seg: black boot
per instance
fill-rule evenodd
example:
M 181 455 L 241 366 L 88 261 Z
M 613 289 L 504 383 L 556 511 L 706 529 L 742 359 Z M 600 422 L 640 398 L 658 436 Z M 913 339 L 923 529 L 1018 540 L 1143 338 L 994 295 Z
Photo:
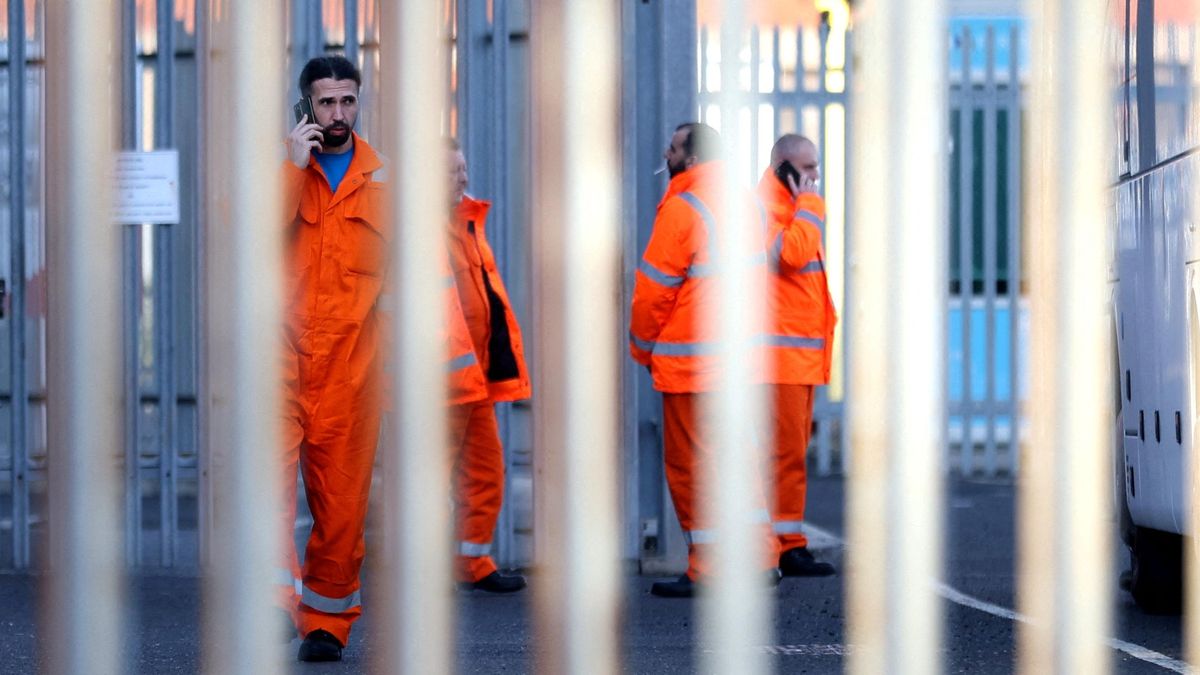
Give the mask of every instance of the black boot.
M 653 583 L 650 590 L 651 594 L 659 597 L 672 598 L 692 598 L 695 594 L 696 585 L 691 578 L 685 574 L 673 581 L 662 581 Z
M 304 639 L 298 650 L 297 660 L 307 662 L 327 662 L 340 661 L 342 657 L 343 644 L 332 634 L 322 629 L 316 629 L 308 634 Z
M 835 568 L 829 563 L 816 560 L 806 547 L 800 547 L 787 550 L 781 555 L 779 567 L 784 577 L 812 577 L 829 576 L 835 574 Z
M 494 571 L 478 581 L 463 583 L 459 586 L 468 589 L 476 589 L 494 593 L 512 593 L 526 588 L 526 579 L 521 575 L 503 575 L 498 571 Z

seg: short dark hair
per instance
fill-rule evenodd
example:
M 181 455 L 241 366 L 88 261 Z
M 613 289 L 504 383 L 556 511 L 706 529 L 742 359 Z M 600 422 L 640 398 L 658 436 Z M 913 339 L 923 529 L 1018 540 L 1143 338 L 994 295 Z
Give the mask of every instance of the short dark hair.
M 721 139 L 719 134 L 712 126 L 699 122 L 689 122 L 677 126 L 676 131 L 687 130 L 687 135 L 683 142 L 683 149 L 686 156 L 695 156 L 700 163 L 719 159 Z
M 304 66 L 299 77 L 299 88 L 302 95 L 307 96 L 311 95 L 311 84 L 317 80 L 328 78 L 336 80 L 353 80 L 357 86 L 361 88 L 362 78 L 361 73 L 356 65 L 341 55 L 327 55 L 312 58 Z

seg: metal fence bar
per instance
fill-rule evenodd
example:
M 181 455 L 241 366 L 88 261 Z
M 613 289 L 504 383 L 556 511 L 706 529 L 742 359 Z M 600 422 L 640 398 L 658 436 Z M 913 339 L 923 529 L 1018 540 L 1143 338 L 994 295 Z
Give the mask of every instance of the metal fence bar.
M 116 7 L 110 3 L 56 3 L 48 5 L 48 126 L 55 143 L 48 146 L 48 173 L 57 178 L 50 185 L 48 229 L 50 290 L 48 375 L 51 453 L 54 458 L 50 472 L 51 536 L 51 628 L 57 647 L 47 651 L 51 672 L 119 672 L 121 632 L 121 517 L 119 505 L 123 397 L 121 393 L 120 296 L 111 291 L 120 285 L 120 228 L 108 222 L 112 197 L 107 175 L 95 167 L 108 166 L 117 147 L 115 132 L 118 28 Z
M 1105 150 L 1109 146 L 1105 60 L 1096 57 L 1096 37 L 1104 34 L 1105 6 L 1084 0 L 1031 3 L 1034 31 L 1032 124 L 1029 237 L 1032 346 L 1030 415 L 1032 436 L 1019 492 L 1018 609 L 1031 620 L 1019 628 L 1019 664 L 1022 672 L 1108 672 L 1110 654 L 1105 642 L 1111 615 L 1110 531 L 1112 527 L 1110 487 L 1109 420 L 1096 412 L 1106 410 L 1111 390 L 1109 327 L 1105 324 L 1107 237 L 1097 236 L 1098 224 L 1104 223 Z
M 973 397 L 972 348 L 972 334 L 971 317 L 974 292 L 973 237 L 974 232 L 972 204 L 973 198 L 972 163 L 976 154 L 973 141 L 974 105 L 969 93 L 970 89 L 971 55 L 974 37 L 969 25 L 962 28 L 962 55 L 959 88 L 965 95 L 961 97 L 958 109 L 958 134 L 955 140 L 959 158 L 959 202 L 958 217 L 959 249 L 956 253 L 959 261 L 959 284 L 958 289 L 962 383 L 961 398 L 957 408 L 961 422 L 959 465 L 963 475 L 970 475 L 974 469 L 974 448 L 971 433 L 975 412 Z
M 263 92 L 284 92 L 283 8 L 279 0 L 214 4 L 209 17 L 206 127 L 204 131 L 208 145 L 205 183 L 208 202 L 206 227 L 208 379 L 208 432 L 213 500 L 212 574 L 206 587 L 205 644 L 221 646 L 203 653 L 205 672 L 269 674 L 280 671 L 280 612 L 271 606 L 284 536 L 277 530 L 281 496 L 281 465 L 279 337 L 282 326 L 282 200 L 276 139 L 281 135 L 280 114 L 243 114 L 223 102 L 261 100 Z
M 25 340 L 26 336 L 25 303 L 25 230 L 26 224 L 25 143 L 25 82 L 26 78 L 25 9 L 23 2 L 9 2 L 7 19 L 10 27 L 8 34 L 9 158 L 10 193 L 10 277 L 11 295 L 9 321 L 10 332 L 9 343 L 11 405 L 10 410 L 11 438 L 12 562 L 15 569 L 24 569 L 30 565 L 30 535 L 27 431 L 28 419 L 28 384 L 26 376 Z
M 997 473 L 996 420 L 1000 413 L 996 392 L 996 369 L 997 255 L 997 187 L 996 183 L 997 147 L 996 119 L 998 105 L 995 71 L 996 47 L 994 26 L 988 26 L 985 33 L 985 72 L 983 118 L 983 148 L 980 154 L 983 165 L 983 279 L 985 342 L 985 423 L 983 469 L 986 476 L 993 476 Z
M 534 232 L 536 339 L 535 455 L 536 553 L 539 574 L 536 586 L 537 633 L 544 648 L 537 658 L 540 673 L 617 673 L 620 537 L 618 510 L 618 351 L 596 346 L 596 339 L 609 335 L 612 344 L 623 344 L 618 299 L 620 259 L 619 192 L 619 8 L 613 3 L 539 2 L 533 18 L 534 108 L 535 213 Z
M 858 65 L 854 95 L 855 154 L 852 205 L 856 208 L 851 271 L 856 300 L 847 313 L 853 316 L 851 382 L 848 410 L 854 459 L 849 488 L 848 593 L 847 643 L 856 646 L 846 661 L 851 672 L 929 673 L 939 670 L 940 604 L 931 583 L 941 572 L 941 472 L 944 348 L 944 305 L 940 302 L 946 282 L 946 182 L 928 177 L 944 176 L 945 100 L 944 4 L 938 0 L 898 3 L 876 0 L 859 8 L 864 19 L 857 25 Z M 922 260 L 921 265 L 895 263 Z
M 384 89 L 383 127 L 396 144 L 383 152 L 396 160 L 397 171 L 391 178 L 390 202 L 394 225 L 391 247 L 391 274 L 395 285 L 391 334 L 395 340 L 390 378 L 395 396 L 395 411 L 390 417 L 391 441 L 384 448 L 384 535 L 386 575 L 381 594 L 386 640 L 377 666 L 384 672 L 439 673 L 451 671 L 452 607 L 450 596 L 452 528 L 447 507 L 450 486 L 445 401 L 445 387 L 442 290 L 443 267 L 437 262 L 447 260 L 442 228 L 447 216 L 444 158 L 447 154 L 440 137 L 449 74 L 429 65 L 445 63 L 439 54 L 444 47 L 440 2 L 404 2 L 382 15 L 381 79 L 392 84 Z
M 140 565 L 142 533 L 140 525 L 142 518 L 140 493 L 138 436 L 140 403 L 138 370 L 138 320 L 140 272 L 140 230 L 135 227 L 124 227 L 122 231 L 122 279 L 123 353 L 126 366 L 122 374 L 125 395 L 124 422 L 125 461 L 124 465 L 125 551 L 126 563 L 131 566 Z M 121 121 L 121 148 L 134 151 L 138 145 L 138 86 L 136 0 L 121 0 L 121 53 L 122 108 L 126 113 Z
M 177 552 L 178 471 L 177 404 L 175 369 L 174 311 L 174 268 L 173 241 L 176 229 L 169 225 L 153 227 L 154 247 L 154 290 L 155 368 L 158 396 L 159 450 L 158 454 L 159 531 L 159 564 L 165 567 L 174 566 Z M 155 76 L 155 148 L 172 148 L 175 144 L 175 53 L 174 0 L 157 0 L 157 52 Z
M 1022 408 L 1021 403 L 1020 332 L 1023 297 L 1022 248 L 1021 182 L 1022 150 L 1022 89 L 1019 64 L 1020 27 L 1014 23 L 1010 30 L 1008 81 L 1010 104 L 1007 108 L 1007 179 L 1006 190 L 1008 225 L 1006 242 L 1009 262 L 1007 296 L 1009 302 L 1010 398 L 1009 402 L 1010 434 L 1008 448 L 1010 474 L 1016 476 L 1019 469 L 1021 439 L 1020 435 Z
M 344 54 L 352 63 L 359 64 L 359 54 L 358 5 L 360 0 L 343 0 L 344 42 Z

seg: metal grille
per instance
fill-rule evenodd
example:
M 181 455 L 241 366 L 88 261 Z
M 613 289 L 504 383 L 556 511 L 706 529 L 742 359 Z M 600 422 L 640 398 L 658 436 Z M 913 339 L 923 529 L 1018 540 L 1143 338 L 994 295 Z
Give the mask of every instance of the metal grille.
M 1022 374 L 1027 371 L 1028 307 L 1022 294 L 1020 218 L 1021 208 L 1020 154 L 1023 129 L 1023 65 L 1027 48 L 1023 25 L 1016 21 L 955 22 L 951 30 L 949 118 L 951 149 L 949 172 L 950 222 L 947 334 L 949 358 L 947 373 L 947 467 L 968 475 L 1014 475 L 1018 467 L 1018 447 L 1021 428 L 1018 406 L 1025 393 Z

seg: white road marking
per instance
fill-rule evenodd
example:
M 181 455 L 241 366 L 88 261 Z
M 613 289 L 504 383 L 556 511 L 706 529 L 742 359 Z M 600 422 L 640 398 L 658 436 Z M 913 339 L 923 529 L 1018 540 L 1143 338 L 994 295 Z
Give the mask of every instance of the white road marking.
M 951 602 L 1005 619 L 1027 623 L 1030 619 L 1013 610 L 981 600 L 965 594 L 942 582 L 935 582 L 938 593 Z M 1171 671 L 1179 673 L 1191 672 L 1187 663 L 1142 646 L 1114 638 L 1105 641 L 1111 648 L 1125 653 L 1135 658 Z M 810 547 L 818 549 L 830 549 L 844 546 L 844 540 L 832 533 L 815 526 L 805 523 L 804 530 L 810 541 Z

